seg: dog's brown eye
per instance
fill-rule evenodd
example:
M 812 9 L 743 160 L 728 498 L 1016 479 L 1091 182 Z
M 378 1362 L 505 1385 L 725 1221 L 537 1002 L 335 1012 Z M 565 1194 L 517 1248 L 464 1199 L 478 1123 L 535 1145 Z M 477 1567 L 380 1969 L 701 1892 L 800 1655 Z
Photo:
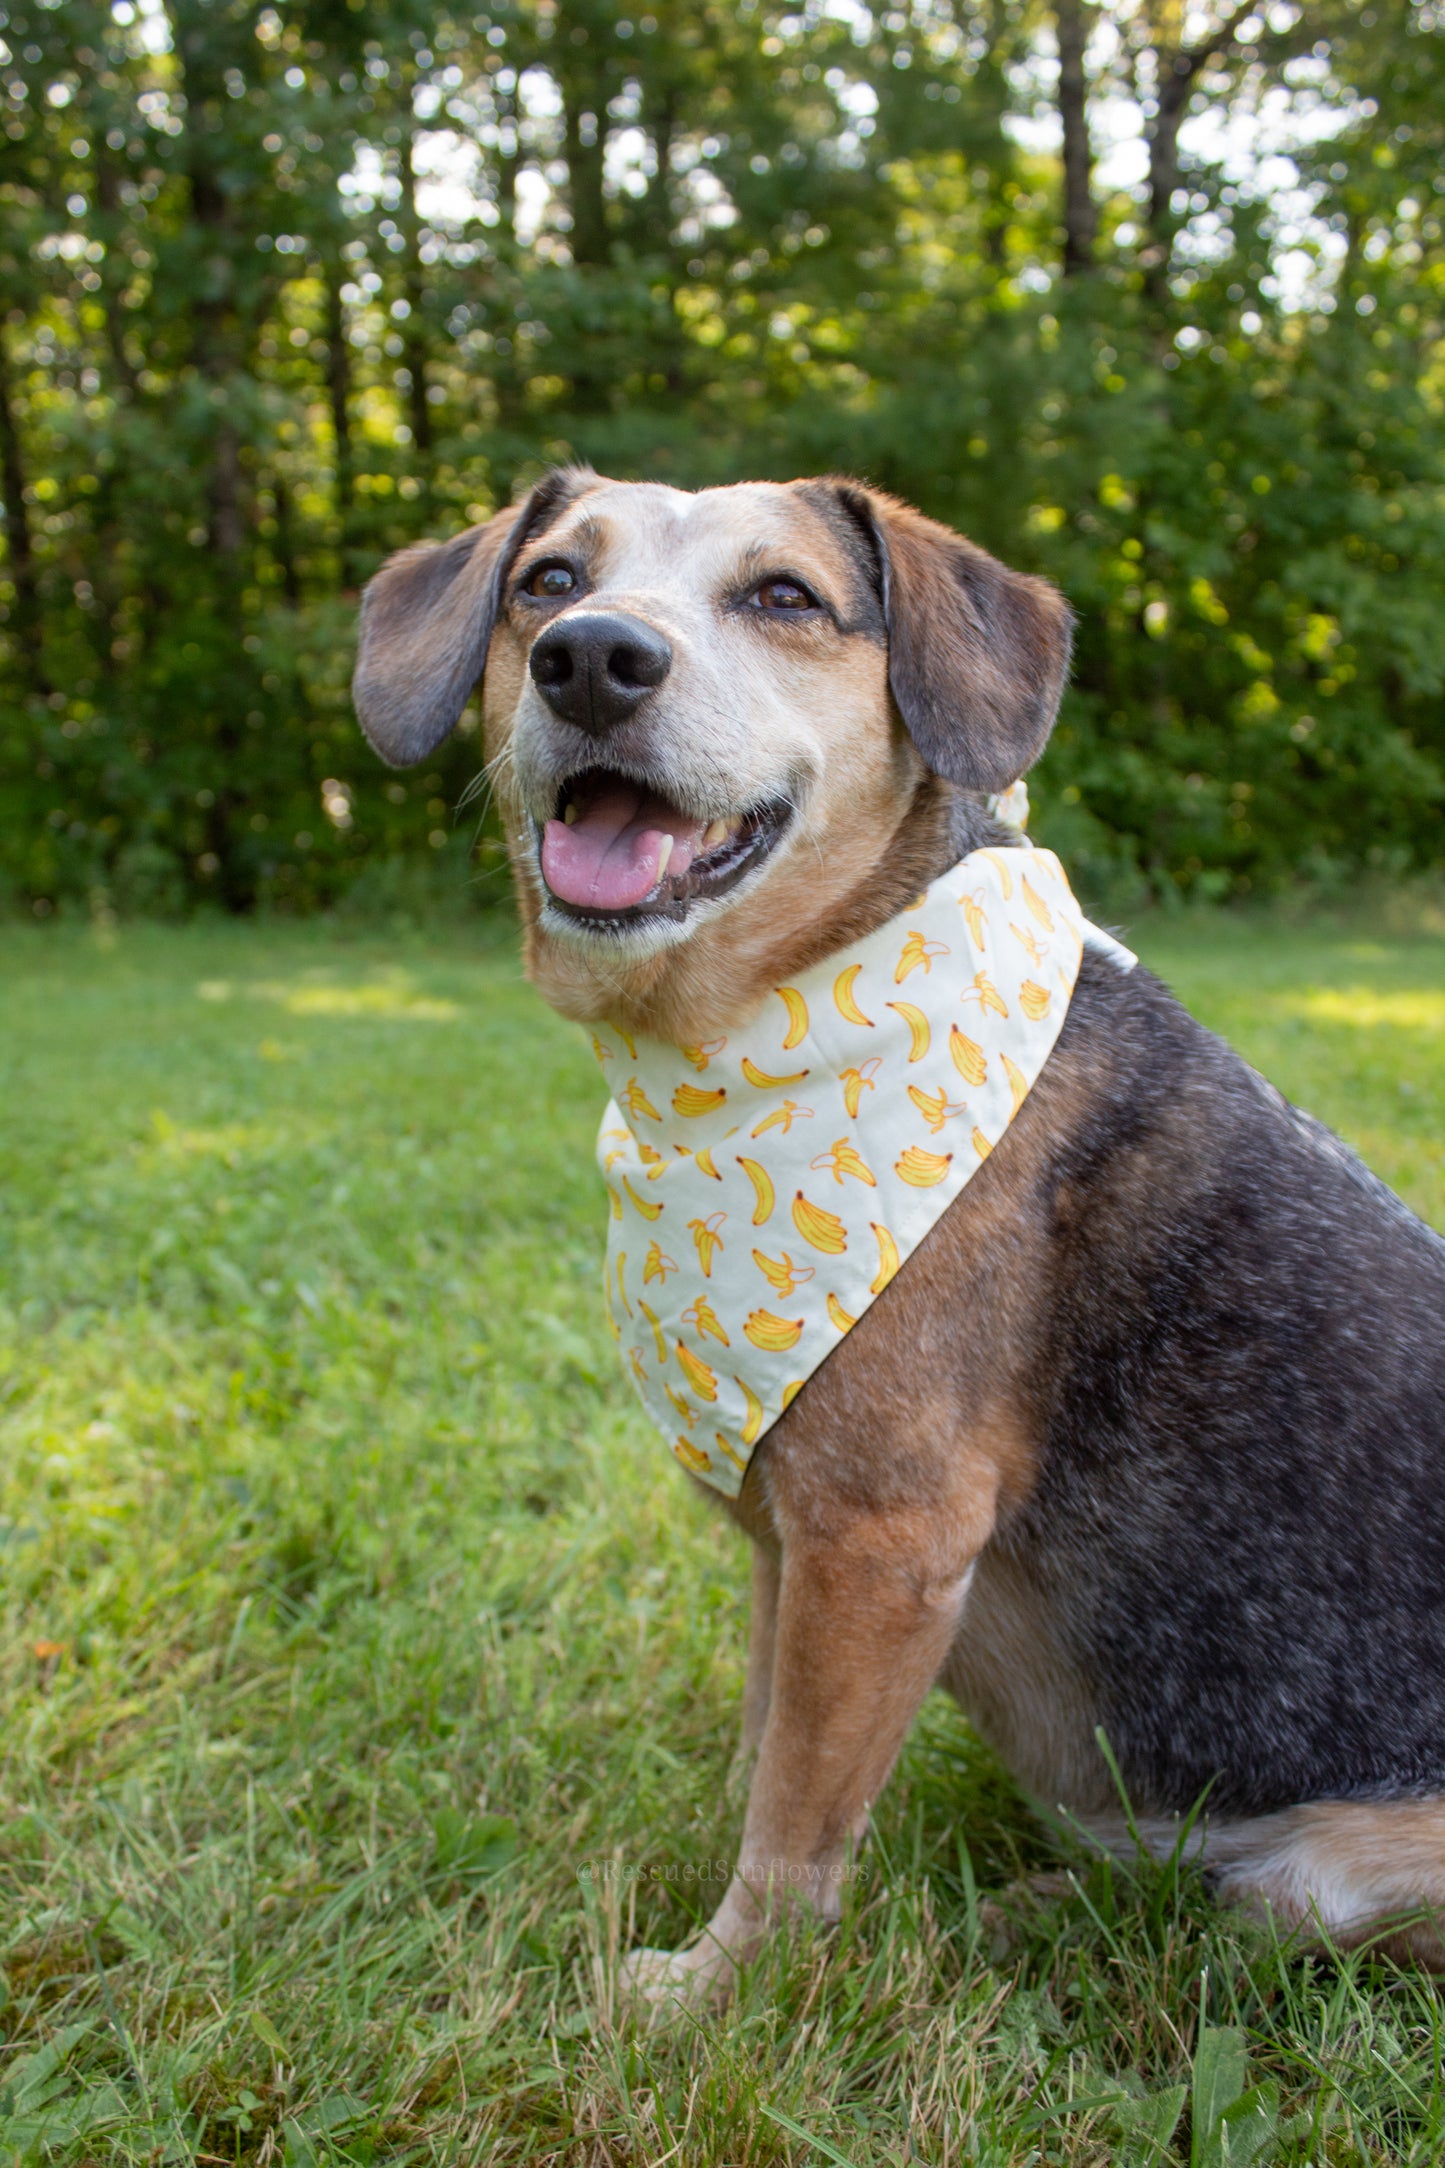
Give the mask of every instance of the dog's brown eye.
M 753 599 L 755 606 L 769 611 L 807 610 L 815 607 L 813 597 L 799 583 L 784 579 L 766 581 L 755 593 Z
M 541 567 L 532 573 L 525 584 L 524 592 L 540 599 L 558 599 L 574 591 L 577 585 L 576 576 L 565 565 L 553 564 Z

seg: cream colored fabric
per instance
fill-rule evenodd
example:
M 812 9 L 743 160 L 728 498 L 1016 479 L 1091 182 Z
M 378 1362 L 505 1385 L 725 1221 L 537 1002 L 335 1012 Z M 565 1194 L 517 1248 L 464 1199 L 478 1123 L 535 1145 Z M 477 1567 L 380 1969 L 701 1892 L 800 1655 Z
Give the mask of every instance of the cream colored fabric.
M 850 950 L 773 992 L 747 1028 L 690 1048 L 636 1039 L 601 1025 L 593 1042 L 612 1092 L 597 1146 L 611 1207 L 605 1289 L 612 1328 L 644 1405 L 684 1466 L 727 1495 L 737 1495 L 754 1445 L 871 1303 L 998 1142 L 1047 1059 L 1065 1018 L 1085 939 L 1130 969 L 1134 956 L 1085 921 L 1055 856 L 1025 843 L 973 853 L 940 878 L 906 911 Z

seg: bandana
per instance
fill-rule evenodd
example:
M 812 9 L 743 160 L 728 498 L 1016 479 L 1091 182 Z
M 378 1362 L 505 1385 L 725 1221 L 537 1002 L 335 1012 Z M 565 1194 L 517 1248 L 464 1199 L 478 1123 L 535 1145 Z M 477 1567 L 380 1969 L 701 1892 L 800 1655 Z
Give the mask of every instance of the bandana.
M 1132 969 L 1134 955 L 1084 920 L 1056 856 L 1026 843 L 973 852 L 940 877 L 907 910 L 844 953 L 772 991 L 758 1016 L 736 1032 L 690 1047 L 645 1040 L 599 1025 L 592 1044 L 613 1092 L 597 1143 L 611 1207 L 605 1285 L 610 1326 L 645 1408 L 685 1467 L 724 1494 L 736 1496 L 756 1444 L 885 1287 L 1002 1137 L 1046 1061 L 1065 1019 L 1085 941 Z

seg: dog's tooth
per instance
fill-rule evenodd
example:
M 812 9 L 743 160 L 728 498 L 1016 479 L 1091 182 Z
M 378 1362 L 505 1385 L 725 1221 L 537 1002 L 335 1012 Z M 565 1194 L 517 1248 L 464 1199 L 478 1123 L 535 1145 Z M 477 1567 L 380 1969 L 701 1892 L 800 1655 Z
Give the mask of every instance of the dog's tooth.
M 673 834 L 669 833 L 664 835 L 655 878 L 659 881 L 664 877 L 673 852 L 675 840 Z
M 713 850 L 730 839 L 736 831 L 738 824 L 734 819 L 714 819 L 708 826 L 702 835 L 700 848 L 705 852 Z
M 569 801 L 564 809 L 563 820 L 566 825 L 573 825 L 578 817 L 578 810 L 576 804 Z

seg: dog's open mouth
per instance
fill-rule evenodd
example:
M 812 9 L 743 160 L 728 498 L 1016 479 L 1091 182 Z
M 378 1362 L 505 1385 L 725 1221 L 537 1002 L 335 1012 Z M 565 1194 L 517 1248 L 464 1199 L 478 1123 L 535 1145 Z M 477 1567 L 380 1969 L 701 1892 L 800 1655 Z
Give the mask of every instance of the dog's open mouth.
M 687 814 L 648 785 L 606 769 L 592 769 L 568 779 L 559 792 L 556 816 L 545 823 L 541 837 L 541 870 L 552 899 L 572 917 L 595 923 L 616 923 L 658 916 L 681 918 L 693 902 L 724 893 L 773 849 L 786 827 L 791 807 L 778 801 L 745 813 L 707 819 Z

